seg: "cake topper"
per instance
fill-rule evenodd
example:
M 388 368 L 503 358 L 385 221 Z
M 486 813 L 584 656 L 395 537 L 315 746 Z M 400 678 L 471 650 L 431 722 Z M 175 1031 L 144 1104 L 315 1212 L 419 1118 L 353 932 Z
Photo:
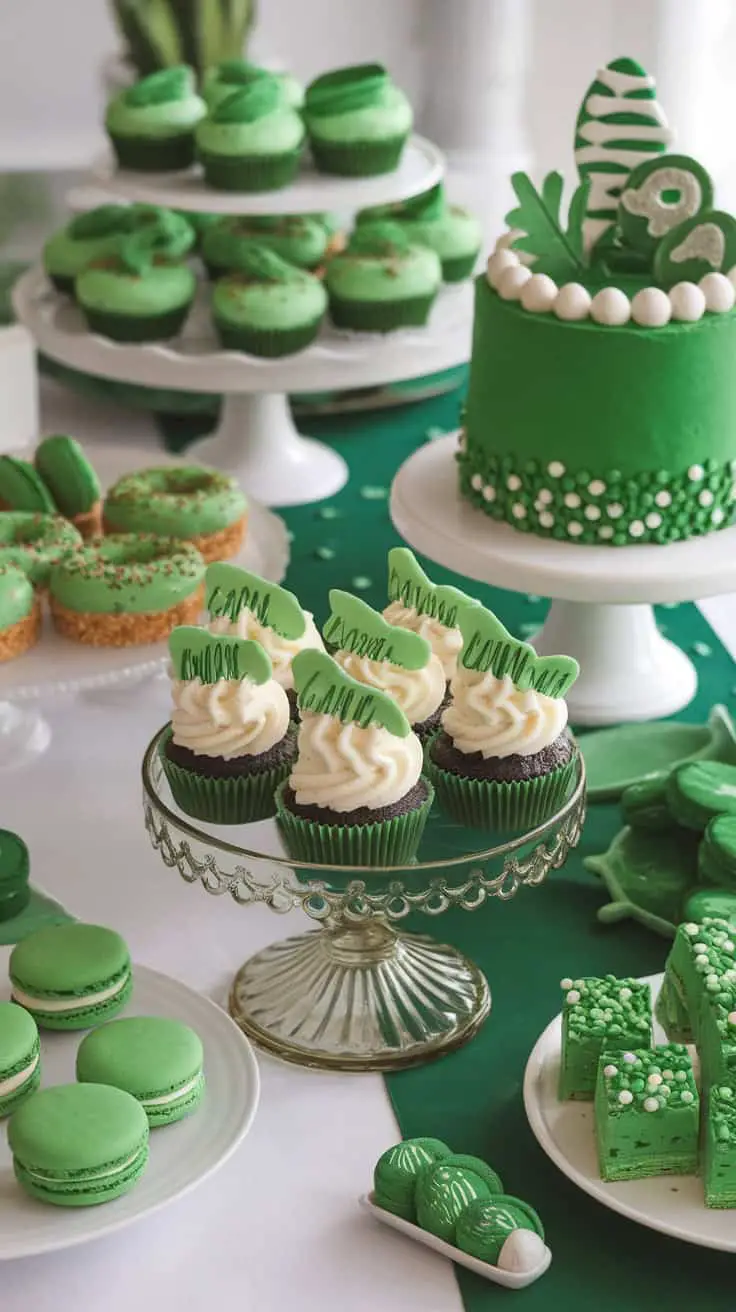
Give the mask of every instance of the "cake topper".
M 659 240 L 674 228 L 712 205 L 713 197 L 712 181 L 704 168 L 691 157 L 672 154 L 647 160 L 632 171 L 620 198 L 617 219 L 622 238 L 628 245 L 648 253 L 655 249 Z
M 408 720 L 392 698 L 357 681 L 345 673 L 329 655 L 314 649 L 297 652 L 292 664 L 293 675 L 300 710 L 330 715 L 344 723 L 354 722 L 363 729 L 373 725 L 384 728 L 397 737 L 405 737 L 411 732 Z
M 499 679 L 509 676 L 520 691 L 530 689 L 553 698 L 562 698 L 577 678 L 580 666 L 573 658 L 566 656 L 539 657 L 530 645 L 514 638 L 491 611 L 480 605 L 460 611 L 458 625 L 463 637 L 463 647 L 459 662 L 464 668 L 484 673 L 490 671 Z
M 301 639 L 306 630 L 305 616 L 294 594 L 276 584 L 237 566 L 220 562 L 208 566 L 205 576 L 205 605 L 213 618 L 226 617 L 233 623 L 244 609 L 249 610 L 264 627 L 270 628 L 287 640 Z
M 332 589 L 329 594 L 331 613 L 323 629 L 323 635 L 326 641 L 341 651 L 350 652 L 375 661 L 386 661 L 409 670 L 419 670 L 427 666 L 431 653 L 430 644 L 420 635 L 390 624 L 364 601 L 344 591 Z
M 271 661 L 265 650 L 256 641 L 223 635 L 216 635 L 196 626 L 179 626 L 173 630 L 169 638 L 169 650 L 175 676 L 182 680 L 198 679 L 205 684 L 214 684 L 220 680 L 237 681 L 247 678 L 257 684 L 263 684 L 271 678 Z
M 697 283 L 707 273 L 729 271 L 736 265 L 736 220 L 724 211 L 711 210 L 697 214 L 668 233 L 660 243 L 654 256 L 654 271 L 657 282 L 667 288 L 683 280 Z
M 460 590 L 448 585 L 434 585 L 424 572 L 411 551 L 407 547 L 392 548 L 388 554 L 389 575 L 388 588 L 389 599 L 436 620 L 448 629 L 456 627 L 459 608 L 480 604 Z
M 515 240 L 514 248 L 534 256 L 534 271 L 546 274 L 558 281 L 574 280 L 580 277 L 586 264 L 583 248 L 583 225 L 590 187 L 588 179 L 582 182 L 573 195 L 569 206 L 566 225 L 561 221 L 560 212 L 564 180 L 559 172 L 547 173 L 539 193 L 525 172 L 516 172 L 511 179 L 519 204 L 506 215 L 506 221 L 510 229 L 519 231 L 522 235 Z

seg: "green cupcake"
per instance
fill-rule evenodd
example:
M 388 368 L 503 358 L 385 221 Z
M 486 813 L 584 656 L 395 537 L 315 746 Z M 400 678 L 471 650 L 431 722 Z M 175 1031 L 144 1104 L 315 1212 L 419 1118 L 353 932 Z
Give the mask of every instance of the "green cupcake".
M 196 291 L 196 279 L 191 269 L 178 261 L 188 248 L 188 236 L 171 231 L 166 225 L 152 225 L 143 231 L 131 235 L 121 241 L 117 254 L 96 262 L 79 275 L 75 283 L 75 295 L 90 330 L 120 342 L 145 342 L 169 339 L 181 331 Z
M 482 229 L 477 219 L 466 209 L 448 204 L 442 182 L 435 187 L 407 201 L 367 209 L 359 212 L 356 221 L 358 226 L 388 219 L 400 223 L 413 241 L 430 247 L 440 257 L 443 281 L 450 283 L 462 280 L 471 275 L 482 245 Z
M 218 337 L 224 348 L 270 358 L 287 355 L 303 349 L 313 341 L 319 330 L 327 305 L 327 296 L 321 281 L 313 275 L 291 265 L 264 247 L 253 243 L 248 251 L 242 247 L 240 271 L 223 277 L 215 284 L 212 299 L 212 314 Z
M 272 678 L 271 661 L 256 641 L 214 634 L 195 626 L 180 626 L 171 633 L 169 644 L 173 674 L 173 710 L 170 728 L 160 744 L 161 763 L 177 805 L 189 816 L 215 824 L 242 824 L 274 815 L 276 789 L 287 778 L 295 753 L 295 742 L 290 727 L 290 705 L 284 689 Z
M 389 172 L 397 167 L 405 143 L 412 128 L 413 114 L 408 99 L 392 82 L 385 68 L 377 63 L 340 68 L 320 76 L 307 87 L 303 112 L 312 155 L 317 168 L 326 173 L 351 176 L 371 176 Z
M 310 271 L 316 269 L 324 260 L 328 245 L 328 233 L 318 218 L 307 215 L 287 215 L 283 216 L 251 216 L 223 218 L 208 228 L 202 243 L 202 257 L 210 276 L 216 278 L 228 273 L 240 271 L 243 253 L 247 256 L 254 242 L 271 251 L 290 264 Z
M 283 104 L 290 109 L 300 111 L 304 103 L 304 91 L 302 86 L 294 76 L 287 72 L 273 72 L 243 59 L 236 58 L 223 60 L 206 71 L 203 82 L 202 93 L 210 111 L 223 101 L 228 95 L 262 77 L 272 77 L 280 88 Z
M 255 79 L 224 98 L 199 125 L 196 132 L 197 153 L 204 169 L 205 181 L 216 190 L 251 192 L 273 190 L 288 185 L 298 168 L 304 136 L 304 129 L 300 115 L 284 104 L 278 83 L 270 75 Z
M 185 64 L 158 71 L 145 77 L 115 97 L 108 106 L 105 118 L 105 125 L 120 167 L 145 172 L 166 172 L 186 169 L 194 162 L 194 129 L 207 112 L 205 103 L 196 92 L 194 71 Z
M 566 731 L 567 709 L 563 697 L 580 672 L 576 661 L 567 656 L 538 657 L 530 646 L 513 638 L 491 611 L 475 604 L 460 610 L 457 620 L 464 642 L 451 685 L 451 702 L 441 719 L 442 729 L 429 746 L 426 771 L 434 784 L 440 806 L 462 825 L 477 829 L 522 830 L 541 823 L 563 804 L 569 794 L 575 770 L 574 747 Z
M 44 269 L 57 290 L 72 296 L 76 277 L 97 260 L 116 254 L 122 239 L 151 225 L 166 224 L 171 233 L 178 233 L 182 254 L 193 248 L 196 238 L 193 226 L 184 216 L 159 207 L 141 204 L 129 205 L 105 204 L 78 216 L 50 237 L 44 246 L 42 255 Z
M 434 790 L 422 773 L 423 748 L 400 708 L 387 696 L 346 675 L 325 652 L 306 650 L 295 655 L 292 667 L 301 720 L 298 733 L 297 759 L 286 782 L 277 791 L 277 823 L 289 855 L 298 860 L 347 867 L 379 867 L 408 865 L 415 857 L 432 803 Z
M 331 318 L 337 327 L 363 331 L 387 332 L 404 327 L 425 325 L 441 283 L 441 266 L 438 256 L 427 247 L 413 243 L 400 224 L 385 221 L 359 227 L 352 235 L 345 252 L 334 255 L 327 267 L 326 280 Z

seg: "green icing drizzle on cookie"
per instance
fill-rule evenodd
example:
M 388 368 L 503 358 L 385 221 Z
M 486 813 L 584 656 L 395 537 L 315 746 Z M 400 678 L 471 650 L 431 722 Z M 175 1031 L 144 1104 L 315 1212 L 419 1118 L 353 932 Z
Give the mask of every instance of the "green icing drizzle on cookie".
M 340 650 L 354 653 L 372 660 L 389 662 L 409 670 L 423 669 L 428 663 L 431 653 L 430 644 L 421 636 L 390 624 L 364 601 L 344 591 L 332 589 L 329 594 L 331 613 L 323 629 L 325 640 Z
M 396 703 L 388 696 L 376 690 L 368 690 L 365 685 L 345 674 L 332 658 L 323 652 L 309 648 L 297 653 L 293 660 L 292 669 L 300 710 L 330 715 L 344 723 L 354 722 L 363 728 L 373 725 L 381 727 L 398 737 L 406 737 L 411 731 L 408 721 Z
M 508 674 L 517 688 L 522 691 L 532 688 L 539 693 L 552 697 L 563 697 L 578 676 L 579 668 L 577 661 L 567 656 L 538 657 L 531 646 L 512 637 L 495 615 L 484 607 L 476 606 L 459 612 L 458 625 L 463 636 L 463 646 L 460 662 L 465 668 L 485 673 L 491 671 L 499 680 Z
M 183 680 L 199 679 L 203 684 L 213 684 L 222 679 L 235 681 L 247 678 L 258 684 L 266 683 L 271 677 L 271 660 L 259 643 L 252 640 L 212 634 L 196 626 L 178 626 L 171 634 L 169 640 L 169 650 L 176 677 Z
M 459 590 L 448 585 L 436 585 L 432 583 L 408 548 L 392 548 L 388 554 L 389 575 L 388 592 L 390 601 L 397 601 L 408 608 L 412 608 L 420 614 L 429 616 L 448 628 L 456 628 L 459 609 L 480 604 Z
M 207 568 L 205 579 L 206 608 L 213 618 L 226 617 L 233 623 L 244 609 L 250 611 L 264 627 L 270 628 L 287 640 L 297 640 L 304 635 L 306 624 L 304 613 L 294 594 L 276 584 L 237 566 L 225 563 L 215 563 Z

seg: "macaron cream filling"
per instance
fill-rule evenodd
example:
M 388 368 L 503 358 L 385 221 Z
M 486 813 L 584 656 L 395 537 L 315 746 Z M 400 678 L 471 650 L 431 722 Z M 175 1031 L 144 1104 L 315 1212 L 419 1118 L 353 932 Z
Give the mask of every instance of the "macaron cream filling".
M 154 1097 L 139 1097 L 138 1100 L 143 1107 L 148 1107 L 165 1105 L 170 1104 L 183 1098 L 195 1089 L 201 1083 L 203 1076 L 201 1070 L 195 1077 L 182 1086 L 163 1095 Z
M 87 1008 L 98 1005 L 114 997 L 128 985 L 130 978 L 130 971 L 126 971 L 118 980 L 107 988 L 94 993 L 83 993 L 79 995 L 66 997 L 38 997 L 27 994 L 12 981 L 12 996 L 19 1005 L 38 1012 L 72 1012 L 82 1007 Z
M 29 1064 L 22 1070 L 9 1077 L 5 1080 L 0 1082 L 0 1098 L 5 1097 L 14 1092 L 24 1084 L 36 1070 L 40 1060 L 40 1054 L 38 1051 Z
M 89 1183 L 99 1180 L 111 1178 L 122 1174 L 138 1160 L 145 1145 L 125 1160 L 103 1170 L 92 1172 L 85 1171 L 80 1180 L 85 1186 Z M 43 1172 L 22 1164 L 25 1172 L 33 1179 L 40 1182 L 52 1184 L 70 1179 L 73 1173 L 57 1174 Z

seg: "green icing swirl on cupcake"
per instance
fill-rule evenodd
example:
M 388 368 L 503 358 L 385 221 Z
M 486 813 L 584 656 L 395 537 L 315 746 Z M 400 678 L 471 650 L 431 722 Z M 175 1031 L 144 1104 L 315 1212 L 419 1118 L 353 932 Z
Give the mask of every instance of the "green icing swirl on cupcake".
M 105 119 L 106 127 L 113 137 L 147 137 L 157 139 L 165 138 L 190 131 L 206 112 L 206 104 L 196 93 L 192 71 L 184 65 L 151 74 L 114 98 L 109 104 Z
M 125 102 L 130 106 L 141 107 L 170 103 L 186 99 L 194 91 L 194 77 L 191 69 L 184 64 L 160 70 L 145 77 L 136 83 L 124 93 Z
M 383 220 L 360 226 L 351 234 L 346 253 L 370 256 L 377 256 L 383 258 L 406 253 L 411 247 L 411 238 L 398 222 Z
M 256 79 L 233 91 L 215 107 L 210 116 L 212 123 L 253 123 L 272 113 L 281 106 L 282 100 L 278 85 L 274 79 L 267 76 Z
M 387 71 L 381 64 L 373 63 L 337 69 L 324 74 L 313 81 L 307 89 L 305 99 L 305 115 L 317 117 L 323 117 L 344 114 L 380 105 L 384 92 L 389 83 Z
M 127 230 L 129 225 L 130 206 L 115 204 L 104 204 L 84 213 L 77 215 L 63 230 L 69 237 L 75 240 L 94 239 L 118 234 Z

